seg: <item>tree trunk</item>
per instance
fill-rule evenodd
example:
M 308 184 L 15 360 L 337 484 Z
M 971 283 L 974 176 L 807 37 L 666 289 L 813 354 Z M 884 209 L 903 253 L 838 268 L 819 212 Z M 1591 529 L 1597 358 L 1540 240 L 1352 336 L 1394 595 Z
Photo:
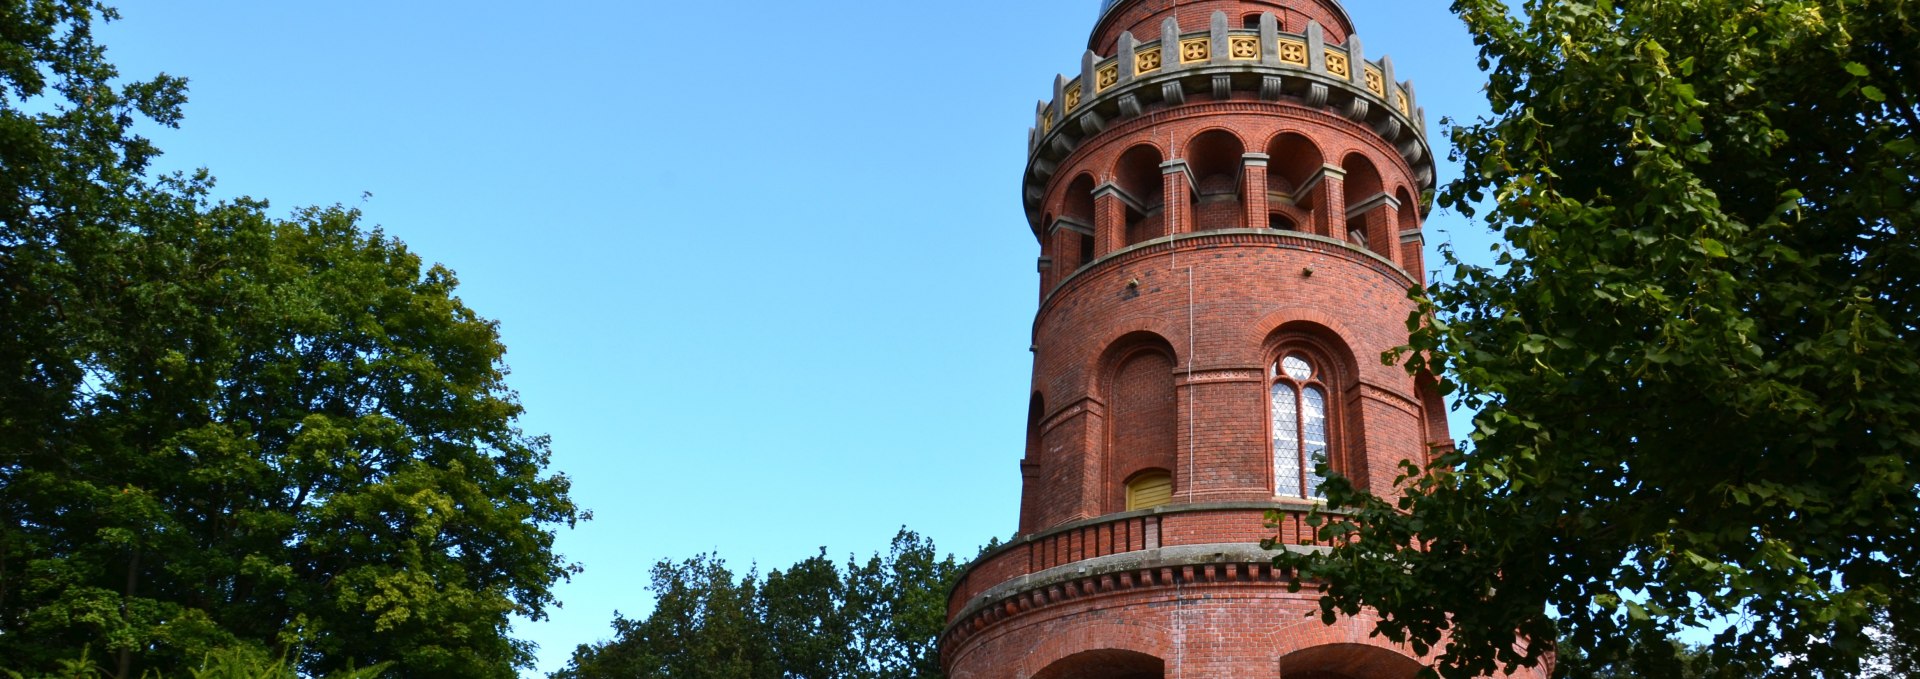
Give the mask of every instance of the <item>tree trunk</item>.
M 138 572 L 141 554 L 137 546 L 133 552 L 127 569 L 126 580 L 121 609 L 123 623 L 128 622 L 130 600 L 135 596 L 138 579 Z M 121 648 L 118 654 L 117 671 L 115 675 L 116 679 L 131 679 L 132 647 Z

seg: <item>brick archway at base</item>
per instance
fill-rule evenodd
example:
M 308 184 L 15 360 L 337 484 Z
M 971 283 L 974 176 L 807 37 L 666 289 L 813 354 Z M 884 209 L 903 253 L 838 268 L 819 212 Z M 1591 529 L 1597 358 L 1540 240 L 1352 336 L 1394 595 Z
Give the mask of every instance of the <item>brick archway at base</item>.
M 1118 650 L 1097 650 L 1076 654 L 1055 662 L 1034 675 L 1031 679 L 1165 679 L 1165 661 L 1157 657 L 1137 652 Z
M 1339 619 L 1331 626 L 1319 621 L 1317 606 L 1306 609 L 1312 613 L 1266 633 L 1261 647 L 1271 649 L 1276 663 L 1281 667 L 1283 679 L 1295 679 L 1296 672 L 1342 667 L 1338 664 L 1328 665 L 1325 660 L 1351 656 L 1365 656 L 1387 665 L 1410 666 L 1415 674 L 1424 664 L 1406 644 L 1396 645 L 1372 633 L 1379 619 L 1371 614 Z M 1382 674 L 1379 679 L 1411 678 L 1414 674 Z M 1352 674 L 1353 679 L 1375 679 L 1374 674 Z M 1336 673 L 1329 676 L 1339 679 L 1345 675 Z M 1346 649 L 1339 654 L 1329 649 Z
M 1366 644 L 1330 644 L 1303 649 L 1284 656 L 1279 660 L 1279 676 L 1283 679 L 1415 679 L 1423 666 L 1416 660 L 1391 650 Z
M 1172 639 L 1169 631 L 1153 625 L 1121 623 L 1080 624 L 1063 634 L 1044 636 L 1026 653 L 1019 676 L 1043 679 L 1042 673 L 1066 660 L 1091 653 L 1124 654 L 1128 656 L 1146 656 L 1160 661 L 1170 656 L 1172 649 Z

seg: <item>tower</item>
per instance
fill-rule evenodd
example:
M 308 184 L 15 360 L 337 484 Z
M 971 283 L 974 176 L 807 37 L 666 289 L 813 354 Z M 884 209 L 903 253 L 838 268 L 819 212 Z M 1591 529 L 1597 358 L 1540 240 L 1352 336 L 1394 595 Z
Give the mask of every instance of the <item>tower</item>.
M 941 658 L 954 679 L 1282 677 L 1309 679 L 1402 679 L 1421 668 L 1409 651 L 1369 637 L 1365 618 L 1322 624 L 1313 593 L 1290 594 L 1258 541 L 1277 535 L 1292 548 L 1311 549 L 1314 536 L 1304 519 L 1319 497 L 1319 461 L 1379 493 L 1389 493 L 1402 461 L 1424 462 L 1436 446 L 1450 445 L 1441 401 L 1432 388 L 1379 357 L 1407 340 L 1408 288 L 1422 284 L 1422 223 L 1435 174 L 1412 84 L 1397 81 L 1391 59 L 1370 60 L 1338 0 L 1105 0 L 1077 76 L 1056 78 L 1051 100 L 1039 104 L 1023 186 L 1026 214 L 1040 245 L 1040 303 L 1033 330 L 1034 372 L 1017 537 L 970 565 L 952 594 Z

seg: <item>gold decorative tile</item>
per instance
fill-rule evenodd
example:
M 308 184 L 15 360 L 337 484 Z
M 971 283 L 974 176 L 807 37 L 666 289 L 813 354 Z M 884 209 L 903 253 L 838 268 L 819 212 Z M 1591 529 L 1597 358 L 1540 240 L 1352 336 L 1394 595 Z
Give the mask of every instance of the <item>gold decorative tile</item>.
M 1043 134 L 1049 134 L 1054 123 L 1054 119 L 1055 115 L 1052 107 L 1048 107 L 1045 111 L 1042 117 L 1042 124 L 1041 128 Z
M 1101 66 L 1097 69 L 1096 76 L 1096 83 L 1097 91 L 1103 92 L 1117 84 L 1119 76 L 1119 66 L 1118 61 Z
M 1409 99 L 1404 92 L 1396 92 L 1396 98 L 1397 106 L 1404 115 L 1411 116 L 1411 109 Z
M 1385 97 L 1386 93 L 1384 83 L 1384 76 L 1380 70 L 1370 67 L 1366 67 L 1364 73 L 1366 87 L 1377 96 Z
M 1135 74 L 1143 74 L 1159 70 L 1163 64 L 1162 49 L 1158 46 L 1136 52 L 1135 57 Z
M 1211 56 L 1211 39 L 1202 37 L 1182 40 L 1180 44 L 1181 49 L 1180 60 L 1182 64 L 1202 62 L 1209 60 Z
M 1347 55 L 1327 49 L 1326 54 L 1327 71 L 1332 74 L 1344 78 L 1351 78 L 1351 73 L 1349 67 Z
M 1261 56 L 1260 42 L 1257 36 L 1229 36 L 1229 49 L 1230 57 L 1235 60 L 1258 60 Z
M 1081 104 L 1082 96 L 1082 92 L 1081 81 L 1077 79 L 1066 85 L 1064 92 L 1065 107 L 1066 111 L 1070 112 L 1074 110 Z
M 1308 66 L 1307 49 L 1307 43 L 1283 39 L 1279 43 L 1279 54 L 1281 62 L 1303 67 Z

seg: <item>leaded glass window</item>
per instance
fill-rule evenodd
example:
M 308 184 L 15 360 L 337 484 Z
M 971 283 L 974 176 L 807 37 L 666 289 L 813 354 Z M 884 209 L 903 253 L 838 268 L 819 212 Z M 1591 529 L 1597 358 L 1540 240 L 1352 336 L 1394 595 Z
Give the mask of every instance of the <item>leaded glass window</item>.
M 1272 391 L 1272 410 L 1276 472 L 1276 493 L 1282 495 L 1301 496 L 1301 479 L 1297 393 L 1294 386 L 1283 382 L 1274 384 Z
M 1328 393 L 1312 361 L 1302 354 L 1289 354 L 1274 365 L 1270 375 L 1272 380 L 1270 403 L 1272 422 L 1276 495 L 1285 496 L 1323 498 L 1322 486 L 1325 479 L 1317 470 L 1317 465 L 1328 463 L 1329 437 Z

